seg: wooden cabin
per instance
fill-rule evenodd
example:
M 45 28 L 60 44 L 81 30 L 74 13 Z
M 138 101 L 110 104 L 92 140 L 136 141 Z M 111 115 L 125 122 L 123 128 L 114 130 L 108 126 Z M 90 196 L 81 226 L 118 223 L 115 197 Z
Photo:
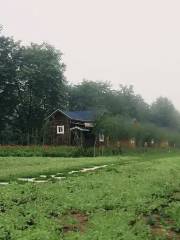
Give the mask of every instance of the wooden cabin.
M 49 143 L 55 145 L 62 145 L 83 146 L 93 146 L 95 140 L 95 136 L 93 133 L 93 124 L 97 115 L 94 112 L 90 111 L 63 111 L 59 109 L 58 109 L 52 113 L 47 119 L 48 120 L 49 136 Z

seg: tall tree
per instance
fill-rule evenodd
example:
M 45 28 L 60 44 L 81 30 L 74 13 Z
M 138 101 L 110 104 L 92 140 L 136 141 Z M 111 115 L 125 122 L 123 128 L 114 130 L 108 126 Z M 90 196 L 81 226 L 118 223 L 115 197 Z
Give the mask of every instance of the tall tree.
M 20 51 L 21 47 L 19 42 L 16 42 L 11 38 L 0 35 L 0 134 L 4 129 L 8 123 L 9 125 L 11 121 L 12 120 L 15 113 L 14 110 L 17 104 L 17 91 L 15 81 L 20 62 Z
M 62 61 L 62 53 L 49 44 L 44 43 L 39 45 L 37 44 L 32 44 L 26 47 L 21 45 L 20 42 L 15 42 L 12 38 L 6 37 L 1 34 L 0 37 L 0 142 L 3 143 L 31 143 L 40 141 L 41 131 L 45 117 L 57 108 L 66 108 L 67 102 L 67 96 L 66 81 L 64 75 L 65 66 Z
M 62 62 L 61 58 L 62 54 L 50 45 L 44 43 L 40 45 L 32 44 L 28 47 L 24 47 L 22 53 L 22 63 L 20 66 L 16 79 L 17 88 L 19 89 L 18 94 L 18 98 L 19 102 L 16 108 L 17 112 L 16 127 L 21 129 L 22 133 L 27 136 L 27 142 L 28 144 L 33 142 L 33 136 L 35 140 L 40 134 L 45 117 L 54 110 L 58 108 L 64 109 L 66 105 L 66 81 L 64 75 L 65 66 Z

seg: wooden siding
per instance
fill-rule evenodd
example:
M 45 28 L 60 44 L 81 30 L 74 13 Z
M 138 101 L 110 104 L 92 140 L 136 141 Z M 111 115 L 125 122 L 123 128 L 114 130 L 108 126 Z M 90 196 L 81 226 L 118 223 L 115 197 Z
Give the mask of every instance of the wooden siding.
M 91 123 L 90 127 L 84 127 L 86 122 L 82 121 L 74 120 L 69 119 L 67 116 L 60 112 L 56 112 L 50 117 L 49 122 L 48 129 L 49 127 L 49 135 L 48 139 L 50 139 L 48 143 L 55 145 L 64 145 L 83 146 L 93 146 L 94 144 L 95 137 L 93 133 L 92 132 L 92 123 Z M 64 134 L 57 134 L 57 126 L 64 126 Z M 76 127 L 85 128 L 89 130 L 90 131 L 79 131 L 78 129 L 74 129 L 72 132 L 70 129 Z
M 63 114 L 59 112 L 57 112 L 52 116 L 50 120 L 51 124 L 50 123 L 50 128 L 51 144 L 58 145 L 70 145 L 71 141 L 70 123 L 70 119 L 69 119 Z M 62 126 L 60 125 L 64 125 L 64 134 L 57 134 L 57 126 Z

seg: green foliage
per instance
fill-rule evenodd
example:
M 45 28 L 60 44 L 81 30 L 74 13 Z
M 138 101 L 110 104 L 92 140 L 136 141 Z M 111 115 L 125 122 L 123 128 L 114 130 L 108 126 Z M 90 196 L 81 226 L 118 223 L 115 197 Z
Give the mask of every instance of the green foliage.
M 16 106 L 17 102 L 17 95 L 16 80 L 15 82 L 17 70 L 19 68 L 20 62 L 20 44 L 19 42 L 15 42 L 12 38 L 1 36 L 1 33 L 0 35 L 0 110 L 1 108 L 0 115 L 0 132 L 5 128 L 6 124 L 11 124 L 14 113 L 14 110 Z
M 104 116 L 98 121 L 97 122 L 96 127 L 96 131 L 97 133 L 101 131 L 105 133 L 104 134 L 114 140 L 127 139 L 134 137 L 134 132 L 132 124 L 133 123 L 132 120 L 122 116 Z
M 5 37 L 0 35 L 0 110 L 0 141 L 2 144 L 15 143 L 21 144 L 40 143 L 42 142 L 43 134 L 42 130 L 45 117 L 53 111 L 58 108 L 64 109 L 66 106 L 66 100 L 67 96 L 66 89 L 66 83 L 64 75 L 65 66 L 62 62 L 62 53 L 50 45 L 45 43 L 39 45 L 37 44 L 32 44 L 29 46 L 22 46 L 19 42 L 15 42 L 12 38 Z
M 61 61 L 61 56 L 62 54 L 53 47 L 45 43 L 39 45 L 35 44 L 31 44 L 31 46 L 23 48 L 22 53 L 22 64 L 19 70 L 18 76 L 18 89 L 20 89 L 18 94 L 19 100 L 19 104 L 17 105 L 17 109 L 18 116 L 15 122 L 16 128 L 20 129 L 22 134 L 27 136 L 25 143 L 36 143 L 41 142 L 42 134 L 42 126 L 43 126 L 45 117 L 54 110 L 58 108 L 63 109 L 66 104 L 65 97 L 66 99 L 65 90 L 65 80 L 63 75 L 64 71 L 64 65 Z
M 103 110 L 106 108 L 106 104 L 108 100 L 108 96 L 111 94 L 111 90 L 110 85 L 108 82 L 96 82 L 85 80 L 83 80 L 80 84 L 72 86 L 69 87 L 69 108 L 72 110 L 82 111 L 83 110 L 94 109 Z
M 0 156 L 7 157 L 5 156 L 30 157 L 34 156 L 49 157 L 72 157 L 76 154 L 74 153 L 78 150 L 74 147 L 58 146 L 36 146 L 37 145 L 31 146 L 23 146 L 19 145 L 15 146 L 10 146 L 3 145 L 5 146 L 0 146 Z
M 144 101 L 140 95 L 135 94 L 132 86 L 127 87 L 127 86 L 120 85 L 120 88 L 117 90 L 112 90 L 110 83 L 106 82 L 96 82 L 84 80 L 79 84 L 74 86 L 70 86 L 69 91 L 69 108 L 73 110 L 81 110 L 94 109 L 102 111 L 107 112 L 114 115 L 120 114 L 123 116 L 127 117 L 127 116 L 141 120 L 147 119 L 148 115 L 148 105 Z
M 98 109 L 101 117 L 96 120 L 96 127 L 94 131 L 97 136 L 101 131 L 107 136 L 109 136 L 112 141 L 123 140 L 127 140 L 133 138 L 135 139 L 138 146 L 143 146 L 146 141 L 150 146 L 153 139 L 155 146 L 160 145 L 160 142 L 167 141 L 169 142 L 171 146 L 179 146 L 180 134 L 180 115 L 171 102 L 166 98 L 159 98 L 150 106 L 144 102 L 141 96 L 135 94 L 132 86 L 129 87 L 121 85 L 119 90 L 112 90 L 108 84 L 84 80 L 81 84 L 75 86 L 71 86 L 69 95 L 70 95 L 69 101 L 71 109 L 77 110 Z
M 0 28 L 0 127 L 0 144 L 18 144 L 23 145 L 48 143 L 48 135 L 48 126 L 45 120 L 48 115 L 58 108 L 65 110 L 92 110 L 97 112 L 97 116 L 104 116 L 103 122 L 98 118 L 96 129 L 104 132 L 114 140 L 135 138 L 139 146 L 142 146 L 145 141 L 149 142 L 153 139 L 159 142 L 162 140 L 168 140 L 173 145 L 179 146 L 180 132 L 180 114 L 173 105 L 167 98 L 160 97 L 151 105 L 147 104 L 142 97 L 134 92 L 133 86 L 128 86 L 120 85 L 117 90 L 112 89 L 110 82 L 96 82 L 87 80 L 83 80 L 80 84 L 74 85 L 69 85 L 64 76 L 65 66 L 62 60 L 62 53 L 47 43 L 37 44 L 33 43 L 28 46 L 24 46 L 20 43 L 11 38 L 3 36 Z M 139 123 L 139 127 L 133 128 L 131 123 L 135 121 Z M 87 150 L 78 149 L 79 152 L 84 151 L 84 155 L 90 155 Z
M 108 164 L 106 163 L 121 162 L 126 161 L 127 157 L 123 156 L 123 157 L 116 158 L 118 157 L 112 157 L 86 158 L 83 157 L 79 158 L 74 158 L 68 157 L 70 158 L 49 157 L 43 158 L 45 157 L 39 157 L 35 156 L 37 157 L 0 157 L 0 180 L 4 181 L 7 180 L 14 180 L 18 178 L 19 177 L 33 177 L 38 176 L 42 174 L 48 174 L 48 175 L 56 173 L 62 171 L 66 172 L 72 170 L 81 168 L 86 167 L 91 167 L 97 164 L 99 165 Z M 134 155 L 130 159 L 134 160 Z
M 150 122 L 137 122 L 136 119 L 132 120 L 133 119 L 129 118 L 119 115 L 114 116 L 108 115 L 104 115 L 104 116 L 96 121 L 95 130 L 95 132 L 98 136 L 99 132 L 103 132 L 106 136 L 109 136 L 111 140 L 115 140 L 115 142 L 119 140 L 126 140 L 135 139 L 138 147 L 143 147 L 145 142 L 147 142 L 148 146 L 155 147 L 159 147 L 162 141 L 169 141 L 169 146 L 174 147 L 174 146 L 179 147 L 180 145 L 180 133 L 172 129 L 163 127 L 160 127 Z M 153 139 L 153 146 L 151 143 Z
M 31 157 L 35 156 L 40 157 L 66 157 L 64 158 L 73 157 L 82 157 L 86 156 L 89 157 L 93 157 L 94 155 L 94 148 L 92 147 L 85 148 L 81 147 L 63 146 L 46 146 L 48 145 L 42 146 L 23 146 L 19 145 L 15 146 L 10 146 L 2 145 L 4 146 L 0 146 L 0 157 L 9 157 L 7 156 L 16 157 Z M 102 147 L 104 148 L 98 147 L 100 148 L 96 148 L 96 156 L 107 156 L 118 155 L 122 153 L 120 149 L 115 148 L 111 147 Z
M 172 128 L 173 129 L 180 129 L 180 115 L 177 111 L 173 105 L 171 101 L 166 98 L 160 97 L 152 104 L 151 109 L 151 120 L 156 124 L 159 126 Z
M 81 240 L 89 239 L 93 240 L 97 239 L 102 240 L 125 239 L 140 240 L 157 238 L 157 236 L 152 236 L 151 232 L 152 222 L 155 226 L 156 221 L 151 214 L 158 211 L 161 213 L 161 218 L 166 215 L 170 219 L 168 225 L 162 222 L 165 228 L 174 229 L 178 232 L 179 226 L 179 202 L 174 199 L 179 189 L 179 154 L 171 154 L 157 155 L 146 154 L 142 156 L 118 158 L 93 158 L 93 164 L 100 164 L 104 161 L 107 165 L 115 164 L 95 173 L 86 173 L 74 176 L 69 176 L 66 180 L 52 183 L 36 184 L 31 183 L 23 184 L 13 183 L 5 187 L 1 187 L 0 196 L 0 239 L 16 240 L 35 239 L 45 239 L 52 240 L 61 239 L 70 240 L 77 239 Z M 61 164 L 57 170 L 60 171 L 65 171 L 64 165 L 71 167 L 76 163 L 76 169 L 84 167 L 89 162 L 89 158 L 82 159 L 58 159 Z M 88 221 L 84 223 L 84 227 L 83 231 L 75 229 L 70 231 L 62 231 L 76 222 L 72 217 L 72 212 L 76 212 L 82 215 L 88 216 Z M 38 164 L 28 158 L 23 160 L 22 164 L 24 170 L 31 166 L 32 175 L 36 174 Z M 11 169 L 17 169 L 17 174 L 22 175 L 21 169 L 10 165 Z M 54 164 L 53 159 L 48 159 L 48 163 L 50 169 Z M 6 165 L 2 163 L 7 159 L 1 159 L 1 166 Z M 3 178 L 3 171 L 0 171 L 0 178 Z M 145 221 L 147 215 L 151 222 Z M 39 165 L 44 160 L 39 158 Z M 20 162 L 22 159 L 15 160 Z

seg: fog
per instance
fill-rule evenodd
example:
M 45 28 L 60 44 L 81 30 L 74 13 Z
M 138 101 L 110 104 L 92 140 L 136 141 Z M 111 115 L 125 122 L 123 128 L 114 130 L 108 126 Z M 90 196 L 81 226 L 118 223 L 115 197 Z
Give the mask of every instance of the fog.
M 180 16 L 179 12 L 180 4 L 179 0 L 153 0 L 149 1 L 145 0 L 72 0 L 12 0 L 0 0 L 1 12 L 0 22 L 3 26 L 3 34 L 12 36 L 17 40 L 21 40 L 25 44 L 32 42 L 40 43 L 45 41 L 53 45 L 63 52 L 63 60 L 67 66 L 65 74 L 68 81 L 75 83 L 80 82 L 83 78 L 96 81 L 111 81 L 114 88 L 117 88 L 119 84 L 133 84 L 136 92 L 141 94 L 145 100 L 151 103 L 157 96 L 167 96 L 175 105 L 180 111 L 180 96 L 179 92 L 180 82 L 180 27 L 179 29 Z

